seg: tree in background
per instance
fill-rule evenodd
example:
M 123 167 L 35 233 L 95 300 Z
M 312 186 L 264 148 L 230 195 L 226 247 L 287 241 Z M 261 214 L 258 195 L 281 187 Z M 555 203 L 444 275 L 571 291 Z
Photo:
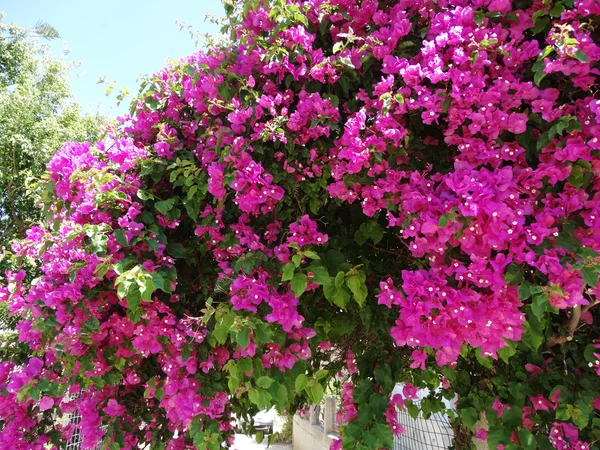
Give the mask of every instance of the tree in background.
M 52 158 L 44 192 L 46 219 L 14 247 L 19 256 L 40 260 L 42 276 L 32 284 L 24 271 L 9 273 L 0 296 L 21 319 L 17 328 L 34 353 L 22 368 L 0 363 L 0 447 L 37 450 L 62 444 L 78 426 L 86 449 L 101 441 L 109 449 L 219 449 L 233 441 L 232 414 L 244 418 L 273 405 L 281 412 L 319 403 L 329 385 L 341 388 L 341 436 L 333 448 L 356 449 L 392 448 L 394 435 L 405 432 L 397 421 L 397 407 L 425 417 L 446 409 L 444 400 L 459 395 L 456 412 L 447 411 L 460 435 L 455 445 L 469 445 L 472 434 L 494 449 L 597 449 L 600 441 L 600 342 L 598 277 L 600 242 L 600 101 L 597 97 L 600 3 L 590 0 L 250 0 L 228 3 L 230 41 L 191 56 L 155 74 L 144 85 L 131 117 L 99 143 L 69 143 Z M 79 408 L 82 423 L 61 428 L 55 418 Z M 430 395 L 415 405 L 417 388 L 429 388 Z M 406 382 L 401 394 L 391 395 L 397 381 Z
M 96 140 L 100 134 L 102 119 L 99 115 L 85 115 L 81 113 L 80 107 L 73 99 L 67 79 L 74 64 L 52 56 L 40 42 L 59 38 L 58 32 L 48 24 L 40 22 L 30 29 L 0 22 L 0 268 L 2 272 L 11 267 L 10 252 L 10 243 L 14 238 L 24 238 L 24 231 L 42 217 L 32 184 L 41 176 L 50 157 L 67 141 Z M 15 320 L 8 320 L 6 304 L 0 304 L 0 359 L 15 358 L 23 353 L 15 351 L 16 342 L 14 332 L 6 331 L 14 328 Z
M 56 39 L 60 36 L 49 24 L 39 23 L 29 30 L 14 24 L 4 24 L 0 22 L 0 166 L 2 170 L 0 174 L 0 246 L 6 247 L 13 238 L 23 238 L 25 229 L 40 217 L 40 211 L 28 189 L 27 180 L 39 178 L 51 156 L 67 141 L 95 140 L 99 137 L 103 118 L 97 115 L 83 115 L 79 105 L 73 99 L 68 80 L 73 64 L 52 56 L 38 41 Z

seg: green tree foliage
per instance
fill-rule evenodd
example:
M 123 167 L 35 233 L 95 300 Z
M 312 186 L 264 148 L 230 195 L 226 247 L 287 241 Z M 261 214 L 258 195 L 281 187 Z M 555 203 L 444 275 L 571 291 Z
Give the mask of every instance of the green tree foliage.
M 24 230 L 38 219 L 40 213 L 32 187 L 32 180 L 37 179 L 44 172 L 47 161 L 67 140 L 93 140 L 99 137 L 103 119 L 99 114 L 91 115 L 82 114 L 79 104 L 74 101 L 69 85 L 68 78 L 74 64 L 51 55 L 48 48 L 40 42 L 59 38 L 58 32 L 46 22 L 38 22 L 33 28 L 27 29 L 14 24 L 3 24 L 0 12 L 0 272 L 10 268 L 11 264 L 6 256 L 10 251 L 10 240 L 24 237 Z M 16 342 L 16 334 L 13 330 L 15 319 L 9 319 L 5 303 L 0 303 L 0 359 L 18 359 L 24 356 L 23 347 Z
M 34 197 L 28 190 L 28 180 L 41 175 L 49 158 L 68 140 L 94 140 L 99 136 L 102 120 L 101 116 L 82 114 L 80 105 L 73 100 L 68 80 L 73 64 L 50 55 L 47 46 L 40 45 L 40 40 L 55 39 L 59 37 L 56 30 L 42 21 L 29 30 L 13 24 L 8 25 L 0 22 L 0 168 L 0 248 L 5 247 L 13 238 L 22 237 L 26 227 L 38 218 L 39 210 L 35 204 Z

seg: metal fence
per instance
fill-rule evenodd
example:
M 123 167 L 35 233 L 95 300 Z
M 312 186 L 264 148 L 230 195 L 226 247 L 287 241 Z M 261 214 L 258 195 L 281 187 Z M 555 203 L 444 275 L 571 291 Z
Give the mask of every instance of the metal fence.
M 398 423 L 406 429 L 406 432 L 395 438 L 394 443 L 393 450 L 446 450 L 453 445 L 454 436 L 454 432 L 448 417 L 445 413 L 435 413 L 425 420 L 420 412 L 416 419 L 410 415 L 406 409 L 398 411 Z M 417 392 L 417 398 L 413 400 L 413 404 L 420 408 L 420 404 L 423 399 L 430 395 L 430 389 L 422 389 Z M 454 410 L 456 398 L 451 400 L 445 399 L 442 400 L 447 410 Z M 404 385 L 399 383 L 394 389 L 394 393 L 400 393 Z
M 453 431 L 447 416 L 440 414 L 433 414 L 428 420 L 421 417 L 416 419 L 412 418 L 406 411 L 400 411 L 398 415 L 398 421 L 406 430 L 407 432 L 395 438 L 393 450 L 447 450 L 453 443 Z
M 78 411 L 65 415 L 62 419 L 63 425 L 75 425 L 73 433 L 71 437 L 64 447 L 60 450 L 82 450 L 82 438 L 80 425 L 82 417 Z M 80 397 L 80 393 L 64 397 L 66 401 L 71 401 Z M 103 442 L 99 442 L 92 450 L 102 450 L 103 446 Z M 107 426 L 102 426 L 101 429 L 106 430 Z

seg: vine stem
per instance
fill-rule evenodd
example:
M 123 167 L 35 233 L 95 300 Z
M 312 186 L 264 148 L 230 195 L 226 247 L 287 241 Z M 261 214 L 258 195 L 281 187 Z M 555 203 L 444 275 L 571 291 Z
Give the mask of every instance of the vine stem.
M 567 324 L 567 328 L 568 334 L 564 335 L 556 335 L 548 341 L 547 347 L 550 347 L 572 341 L 574 334 L 578 327 L 582 314 L 586 312 L 590 309 L 596 305 L 600 303 L 597 299 L 588 305 L 583 306 L 579 305 L 572 308 L 572 313 L 568 320 Z

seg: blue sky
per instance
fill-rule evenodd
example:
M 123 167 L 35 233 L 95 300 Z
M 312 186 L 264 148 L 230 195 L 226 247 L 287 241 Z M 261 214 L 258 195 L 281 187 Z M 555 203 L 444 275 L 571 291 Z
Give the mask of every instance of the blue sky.
M 99 108 L 101 112 L 109 116 L 115 116 L 126 111 L 129 105 L 114 106 L 115 96 L 105 97 L 106 85 L 96 85 L 98 78 L 102 76 L 117 82 L 115 87 L 126 86 L 137 94 L 137 79 L 139 74 L 151 74 L 164 66 L 167 58 L 179 58 L 194 52 L 196 48 L 187 30 L 181 30 L 175 21 L 179 18 L 203 33 L 218 33 L 218 27 L 205 20 L 205 14 L 210 13 L 219 17 L 223 15 L 223 8 L 219 0 L 77 0 L 10 0 L 6 2 L 0 1 L 0 11 L 6 13 L 3 22 L 14 22 L 25 27 L 31 27 L 40 19 L 55 27 L 61 36 L 61 41 L 53 45 L 53 50 L 59 55 L 64 45 L 71 50 L 66 59 L 81 62 L 80 67 L 75 70 L 71 80 L 72 89 L 76 100 L 82 104 L 84 111 L 94 111 Z

